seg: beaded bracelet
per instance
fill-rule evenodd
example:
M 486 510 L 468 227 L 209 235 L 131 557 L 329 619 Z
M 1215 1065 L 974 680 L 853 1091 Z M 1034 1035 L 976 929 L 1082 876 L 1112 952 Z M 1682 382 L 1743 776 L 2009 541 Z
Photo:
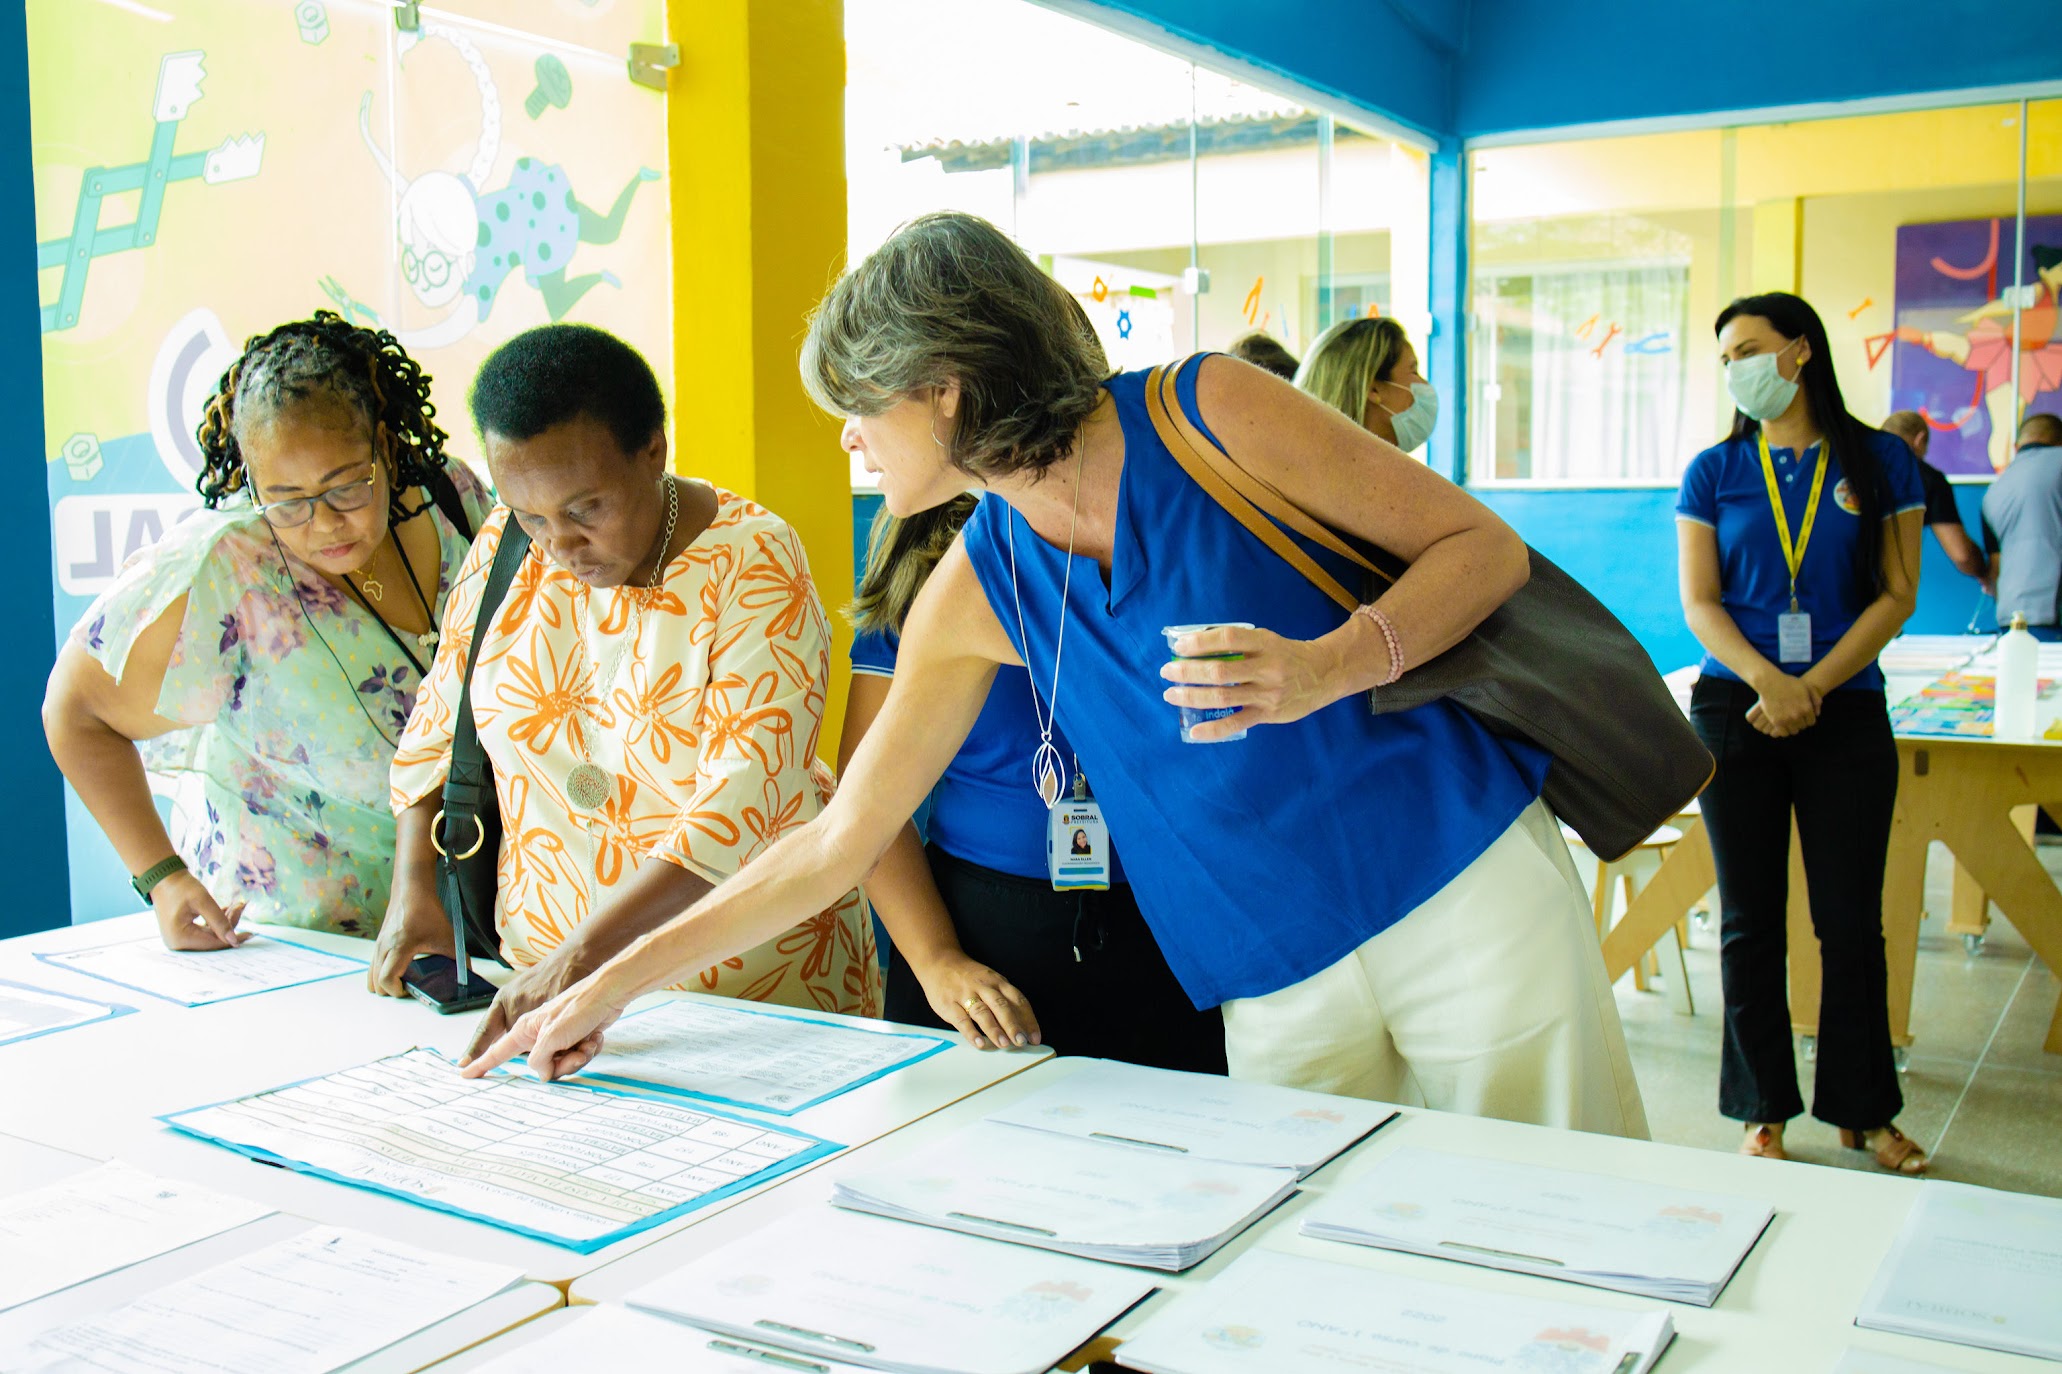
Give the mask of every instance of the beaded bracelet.
M 1388 674 L 1376 687 L 1384 687 L 1394 684 L 1403 675 L 1405 664 L 1400 639 L 1390 619 L 1374 603 L 1360 605 L 1354 613 L 1365 616 L 1379 628 L 1385 640 L 1390 662 Z

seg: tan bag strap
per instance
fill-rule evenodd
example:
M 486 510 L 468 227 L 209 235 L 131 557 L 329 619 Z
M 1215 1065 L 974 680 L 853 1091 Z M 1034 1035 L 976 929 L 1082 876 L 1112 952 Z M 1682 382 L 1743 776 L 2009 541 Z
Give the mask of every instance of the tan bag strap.
M 1163 443 L 1193 481 L 1258 538 L 1344 609 L 1355 610 L 1360 601 L 1319 565 L 1283 531 L 1283 525 L 1387 581 L 1395 580 L 1271 485 L 1241 468 L 1215 440 L 1192 422 L 1180 404 L 1175 380 L 1192 359 L 1152 370 L 1146 382 L 1147 410 Z

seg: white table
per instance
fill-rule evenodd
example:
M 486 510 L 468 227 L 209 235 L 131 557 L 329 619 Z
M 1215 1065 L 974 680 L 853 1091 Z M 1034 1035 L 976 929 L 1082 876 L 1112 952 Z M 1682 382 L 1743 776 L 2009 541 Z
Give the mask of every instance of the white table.
M 1182 1291 L 1205 1283 L 1242 1251 L 1257 1246 L 1387 1272 L 1504 1292 L 1606 1306 L 1652 1307 L 1653 1300 L 1457 1263 L 1305 1238 L 1295 1228 L 1313 1198 L 1355 1176 L 1401 1144 L 1759 1197 L 1777 1207 L 1777 1216 L 1712 1309 L 1669 1303 L 1679 1335 L 1661 1367 L 1668 1374 L 1827 1370 L 1849 1344 L 1973 1371 L 2055 1370 L 2048 1362 L 1854 1328 L 1850 1323 L 1920 1184 L 1910 1180 L 1418 1110 L 1409 1111 L 1306 1181 L 1305 1189 L 1202 1264 L 1181 1275 L 1162 1276 L 1163 1290 L 1110 1328 L 1120 1338 Z M 838 1156 L 804 1177 L 574 1281 L 572 1303 L 620 1302 L 643 1284 L 800 1208 L 827 1206 L 832 1181 L 844 1173 L 869 1169 L 920 1148 L 1076 1070 L 1080 1061 L 1056 1058 L 874 1145 Z
M 723 1200 L 588 1255 L 378 1194 L 274 1167 L 168 1129 L 155 1119 L 162 1114 L 227 1100 L 343 1069 L 421 1044 L 456 1057 L 471 1037 L 475 1016 L 441 1016 L 415 1000 L 378 997 L 366 991 L 361 975 L 348 976 L 190 1009 L 135 993 L 118 996 L 140 1012 L 0 1048 L 0 1131 L 98 1159 L 118 1157 L 138 1167 L 258 1200 L 290 1214 L 371 1231 L 432 1250 L 520 1266 L 530 1278 L 561 1284 L 754 1195 Z M 1050 1057 L 1048 1050 L 980 1052 L 958 1045 L 794 1116 L 765 1118 L 849 1147 L 872 1141 Z M 150 932 L 148 917 L 138 915 L 0 941 L 0 977 L 107 999 L 112 986 L 35 961 L 33 953 L 84 947 Z M 358 957 L 369 954 L 371 942 L 277 928 L 266 933 Z M 847 1019 L 784 1008 L 789 1014 L 826 1020 Z M 654 1000 L 702 994 L 658 994 Z
M 276 1214 L 0 1313 L 0 1349 L 64 1322 L 109 1309 L 216 1264 L 223 1263 L 303 1231 L 312 1223 L 307 1218 Z M 563 1305 L 562 1291 L 548 1283 L 524 1282 L 344 1368 L 359 1374 L 406 1374 L 497 1336 Z M 11 1193 L 42 1187 L 95 1167 L 97 1160 L 0 1134 L 0 1192 Z

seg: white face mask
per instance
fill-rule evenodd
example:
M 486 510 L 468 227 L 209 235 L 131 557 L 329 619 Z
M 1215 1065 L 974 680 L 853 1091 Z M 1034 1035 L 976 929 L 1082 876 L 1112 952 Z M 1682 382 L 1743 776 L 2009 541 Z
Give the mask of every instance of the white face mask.
M 1759 354 L 1735 360 L 1726 366 L 1725 378 L 1728 391 L 1737 408 L 1753 420 L 1764 422 L 1777 418 L 1786 412 L 1794 400 L 1799 389 L 1798 381 L 1782 376 L 1778 366 L 1779 358 L 1803 341 L 1801 336 L 1774 354 Z
M 1421 447 L 1429 438 L 1436 424 L 1438 413 L 1438 394 L 1430 383 L 1421 381 L 1410 385 L 1412 404 L 1401 411 L 1392 410 L 1377 397 L 1375 403 L 1391 416 L 1396 446 L 1407 453 Z

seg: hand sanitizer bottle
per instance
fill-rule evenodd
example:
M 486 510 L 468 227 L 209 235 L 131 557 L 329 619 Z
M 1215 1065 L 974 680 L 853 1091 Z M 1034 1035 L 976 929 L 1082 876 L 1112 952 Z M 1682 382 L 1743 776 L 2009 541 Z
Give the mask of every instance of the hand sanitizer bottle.
M 2038 643 L 2026 628 L 2023 615 L 2013 614 L 2008 632 L 2000 640 L 1995 690 L 1994 739 L 2032 739 L 2035 734 L 2035 702 L 2037 686 Z

